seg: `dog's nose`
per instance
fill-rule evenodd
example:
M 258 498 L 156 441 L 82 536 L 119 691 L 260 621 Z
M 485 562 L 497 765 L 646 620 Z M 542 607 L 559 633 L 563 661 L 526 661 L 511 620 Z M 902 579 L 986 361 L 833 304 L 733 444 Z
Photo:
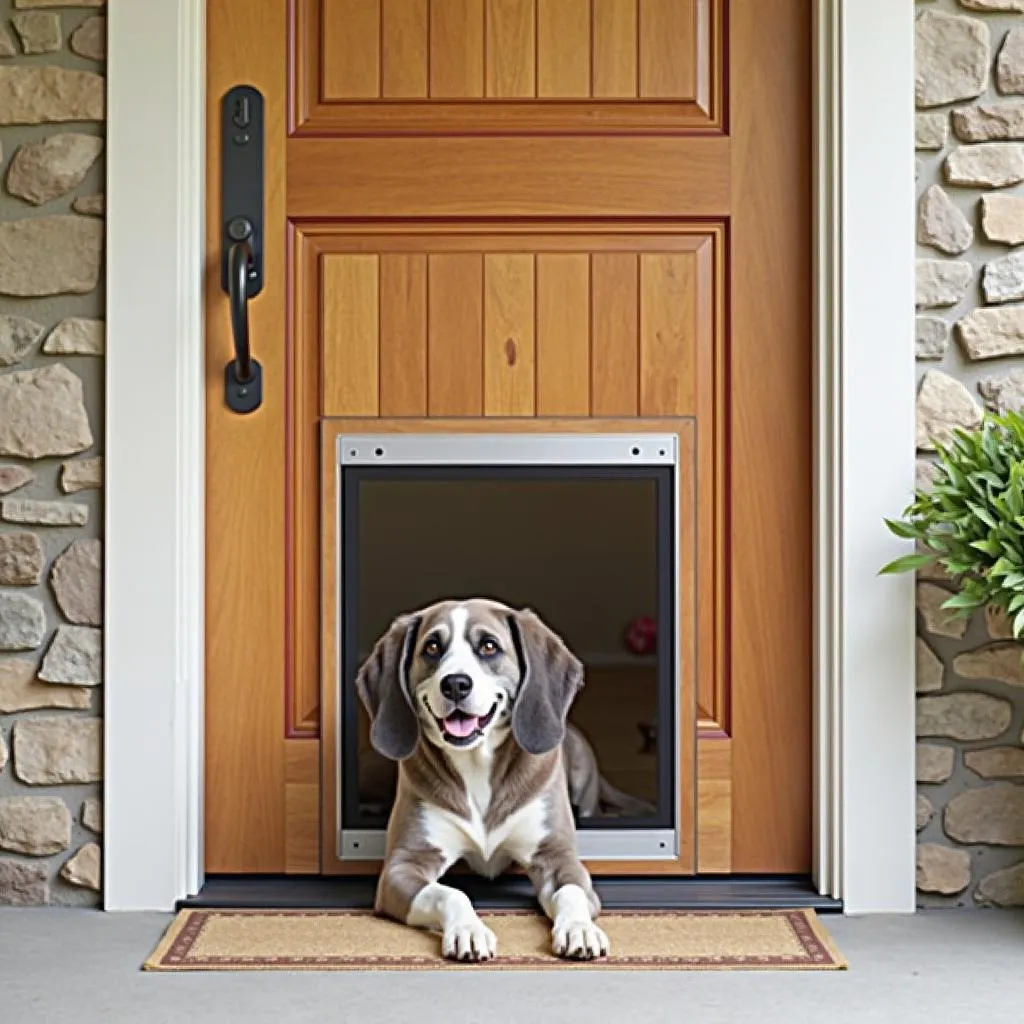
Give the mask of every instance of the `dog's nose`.
M 447 699 L 453 701 L 458 701 L 466 697 L 472 689 L 473 684 L 471 678 L 463 673 L 455 673 L 445 676 L 440 683 L 440 689 L 443 696 Z

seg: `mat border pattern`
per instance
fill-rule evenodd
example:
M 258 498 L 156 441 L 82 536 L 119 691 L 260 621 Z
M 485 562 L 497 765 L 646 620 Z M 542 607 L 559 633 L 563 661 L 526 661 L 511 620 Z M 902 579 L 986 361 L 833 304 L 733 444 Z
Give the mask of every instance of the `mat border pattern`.
M 274 917 L 373 917 L 372 910 L 323 910 L 187 909 L 179 912 L 142 968 L 148 971 L 166 972 L 252 970 L 282 970 L 303 971 L 328 970 L 409 971 L 434 970 L 549 970 L 553 969 L 687 971 L 700 970 L 845 970 L 848 966 L 812 909 L 719 911 L 711 910 L 651 910 L 610 912 L 607 917 L 648 918 L 667 917 L 785 917 L 806 952 L 806 956 L 709 956 L 691 957 L 669 956 L 614 956 L 609 960 L 574 962 L 538 955 L 500 955 L 486 965 L 454 963 L 437 956 L 379 957 L 371 956 L 271 957 L 213 956 L 200 959 L 187 956 L 209 920 L 215 917 L 259 916 Z M 482 916 L 535 916 L 533 911 L 517 910 L 485 911 Z

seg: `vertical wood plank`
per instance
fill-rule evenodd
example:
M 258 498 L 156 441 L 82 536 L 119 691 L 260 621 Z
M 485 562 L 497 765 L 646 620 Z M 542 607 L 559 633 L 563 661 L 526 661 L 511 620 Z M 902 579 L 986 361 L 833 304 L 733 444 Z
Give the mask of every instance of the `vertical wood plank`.
M 379 412 L 379 335 L 378 258 L 374 255 L 332 255 L 324 257 L 322 275 L 323 331 L 323 406 L 325 415 L 377 416 Z
M 321 41 L 323 88 L 325 99 L 377 98 L 380 94 L 380 0 L 323 0 L 323 36 Z
M 380 415 L 385 416 L 425 416 L 427 412 L 427 367 L 426 258 L 425 254 L 383 254 L 380 258 Z
M 587 254 L 549 254 L 537 255 L 537 415 L 588 415 L 590 411 L 590 260 Z
M 486 0 L 486 96 L 491 97 L 532 97 L 536 95 L 536 72 L 535 63 L 536 43 L 535 0 Z
M 812 420 L 812 319 L 805 283 L 813 272 L 811 194 L 814 176 L 809 125 L 803 117 L 777 117 L 778 110 L 807 110 L 811 108 L 812 4 L 806 0 L 765 0 L 753 5 L 741 2 L 730 5 L 728 50 L 731 151 L 731 215 L 727 274 L 731 283 L 729 358 L 728 447 L 729 517 L 722 561 L 732 602 L 723 608 L 724 631 L 729 638 L 729 701 L 733 742 L 733 872 L 805 873 L 812 863 L 812 738 L 814 734 L 812 687 L 813 572 L 805 545 L 814 528 Z
M 382 95 L 386 98 L 421 98 L 427 96 L 428 58 L 428 0 L 382 0 L 381 29 L 382 51 Z
M 234 414 L 224 404 L 224 367 L 232 351 L 228 301 L 220 287 L 219 265 L 223 227 L 219 186 L 208 189 L 206 221 L 206 395 L 205 609 L 194 610 L 205 618 L 203 869 L 211 873 L 279 873 L 285 869 L 287 829 L 283 738 L 286 706 L 283 679 L 287 656 L 283 624 L 287 616 L 285 524 L 287 403 L 283 382 L 288 378 L 286 212 L 286 149 L 288 22 L 286 5 L 260 2 L 258 19 L 252 16 L 253 0 L 221 0 L 207 5 L 206 116 L 206 181 L 221 182 L 221 96 L 237 82 L 247 82 L 264 92 L 267 130 L 265 158 L 266 190 L 265 286 L 257 302 L 250 303 L 250 324 L 268 383 L 260 411 L 251 417 Z M 303 303 L 306 291 L 298 291 L 294 299 Z
M 484 266 L 484 305 L 485 327 L 484 356 L 484 415 L 532 416 L 535 411 L 535 302 L 534 287 L 535 259 L 531 254 L 503 254 L 486 255 Z
M 589 97 L 591 92 L 591 25 L 590 0 L 538 0 L 537 25 L 538 96 L 550 98 Z
M 642 254 L 641 259 L 640 287 L 641 297 L 640 340 L 640 415 L 645 416 L 677 416 L 694 414 L 696 410 L 695 380 L 697 324 L 697 275 L 696 256 L 692 253 Z
M 471 98 L 483 96 L 484 72 L 484 11 L 483 0 L 430 0 L 429 59 L 430 95 L 435 98 Z
M 292 740 L 284 740 L 285 754 L 285 773 L 286 833 L 285 870 L 287 874 L 317 874 L 320 869 L 320 744 L 318 740 Z
M 717 738 L 698 738 L 697 870 L 704 874 L 727 874 L 732 869 L 732 776 L 731 739 Z
M 428 416 L 481 416 L 483 409 L 483 258 L 477 254 L 431 254 L 428 258 Z
M 593 0 L 593 96 L 604 98 L 635 98 L 638 92 L 637 65 L 638 42 L 637 33 L 637 0 Z
M 697 44 L 697 0 L 639 0 L 640 64 L 640 96 L 647 98 L 694 98 L 696 94 Z
M 630 253 L 595 253 L 592 258 L 592 413 L 596 416 L 636 416 L 639 411 L 639 338 L 638 255 Z

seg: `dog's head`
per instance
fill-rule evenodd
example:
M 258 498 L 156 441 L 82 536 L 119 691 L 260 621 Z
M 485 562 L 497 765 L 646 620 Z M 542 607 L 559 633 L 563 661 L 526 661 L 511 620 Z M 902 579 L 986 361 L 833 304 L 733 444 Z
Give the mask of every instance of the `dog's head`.
M 371 718 L 371 742 L 379 754 L 400 761 L 413 754 L 420 737 L 449 750 L 471 749 L 502 736 L 509 728 L 516 742 L 529 753 L 540 754 L 554 749 L 563 741 L 568 711 L 583 681 L 583 667 L 558 636 L 529 609 L 515 610 L 497 602 L 478 599 L 463 601 L 445 601 L 396 619 L 358 672 L 355 687 Z

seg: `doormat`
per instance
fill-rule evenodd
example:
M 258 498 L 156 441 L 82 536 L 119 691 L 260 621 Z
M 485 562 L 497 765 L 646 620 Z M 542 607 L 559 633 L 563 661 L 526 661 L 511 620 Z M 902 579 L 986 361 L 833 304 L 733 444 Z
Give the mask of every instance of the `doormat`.
M 530 911 L 495 911 L 480 915 L 498 937 L 498 956 L 485 964 L 454 963 L 441 957 L 439 936 L 379 918 L 366 910 L 181 910 L 144 966 L 149 971 L 310 970 L 408 971 L 413 970 L 660 970 L 842 970 L 847 967 L 813 910 L 743 911 L 647 911 L 602 913 L 599 923 L 608 936 L 612 951 L 609 958 L 588 962 L 563 961 L 555 957 L 550 950 L 550 924 L 544 917 Z

